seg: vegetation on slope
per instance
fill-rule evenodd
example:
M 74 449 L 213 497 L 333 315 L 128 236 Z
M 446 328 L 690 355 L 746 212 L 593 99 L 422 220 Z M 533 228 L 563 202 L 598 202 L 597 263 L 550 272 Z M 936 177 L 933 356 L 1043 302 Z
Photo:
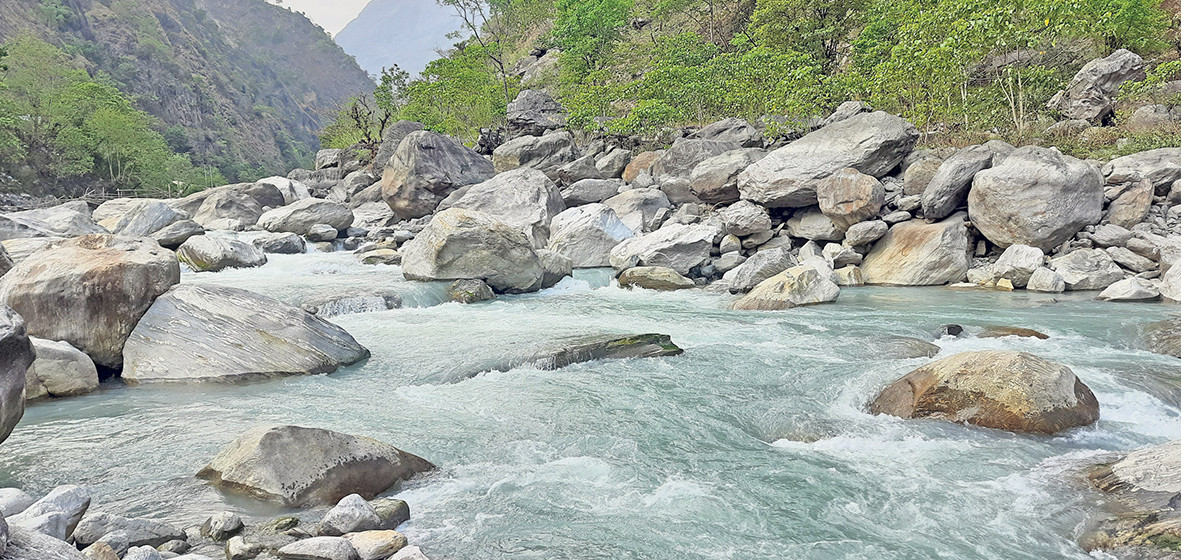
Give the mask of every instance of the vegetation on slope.
M 449 58 L 436 61 L 406 86 L 398 117 L 421 121 L 432 129 L 473 140 L 478 129 L 502 125 L 505 104 L 522 88 L 512 70 L 531 47 L 560 50 L 558 71 L 534 86 L 547 87 L 569 108 L 573 128 L 625 134 L 652 134 L 663 128 L 702 124 L 733 115 L 759 122 L 775 135 L 798 131 L 845 100 L 857 99 L 902 116 L 945 140 L 981 132 L 1019 139 L 1039 131 L 1056 118 L 1044 105 L 1087 60 L 1124 47 L 1149 58 L 1154 80 L 1178 79 L 1178 11 L 1162 10 L 1156 0 L 495 0 L 476 10 L 483 0 L 443 0 L 474 16 L 483 39 L 468 33 Z M 1157 136 L 1157 142 L 1178 143 L 1178 133 Z

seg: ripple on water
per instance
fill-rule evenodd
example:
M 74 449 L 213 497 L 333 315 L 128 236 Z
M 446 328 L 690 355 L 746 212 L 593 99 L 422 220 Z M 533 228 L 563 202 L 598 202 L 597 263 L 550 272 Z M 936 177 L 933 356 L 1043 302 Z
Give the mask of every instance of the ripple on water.
M 227 507 L 255 519 L 279 514 L 278 509 L 222 495 L 191 476 L 223 445 L 249 426 L 277 423 L 308 425 L 374 437 L 430 459 L 441 468 L 402 486 L 396 494 L 414 508 L 405 533 L 434 559 L 473 559 L 482 557 L 623 559 L 828 558 L 1088 558 L 1074 543 L 1084 514 L 1098 505 L 1077 486 L 1076 469 L 1104 453 L 1179 438 L 1178 360 L 1141 351 L 1129 340 L 1137 325 L 1179 313 L 1177 305 L 1122 305 L 1120 314 L 1086 296 L 894 288 L 845 289 L 838 304 L 778 312 L 733 312 L 730 297 L 695 290 L 669 293 L 619 289 L 607 270 L 585 271 L 549 290 L 472 305 L 445 304 L 445 284 L 406 283 L 395 267 L 361 265 L 349 254 L 272 255 L 264 268 L 184 275 L 184 281 L 240 286 L 286 301 L 386 287 L 404 291 L 405 308 L 332 317 L 373 352 L 370 360 L 334 373 L 235 386 L 125 387 L 111 381 L 94 395 L 33 405 L 0 454 L 0 481 L 40 492 L 65 481 L 93 485 L 96 507 L 115 513 L 155 516 L 184 526 Z M 984 349 L 1026 350 L 1069 365 L 1095 392 L 1102 406 L 1099 424 L 1051 437 L 1025 436 L 942 422 L 871 416 L 864 408 L 883 387 L 928 359 L 884 359 L 863 349 L 880 334 L 929 338 L 944 324 L 1022 326 L 1051 334 L 1049 340 L 941 338 L 941 355 Z M 675 358 L 578 364 L 552 372 L 524 368 L 495 373 L 496 365 L 554 340 L 598 333 L 668 333 L 687 353 Z

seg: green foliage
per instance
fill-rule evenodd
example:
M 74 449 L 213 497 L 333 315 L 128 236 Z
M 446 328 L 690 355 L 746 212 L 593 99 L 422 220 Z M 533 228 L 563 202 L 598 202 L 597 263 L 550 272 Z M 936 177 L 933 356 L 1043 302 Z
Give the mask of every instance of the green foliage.
M 390 125 L 398 120 L 407 102 L 409 93 L 409 74 L 395 65 L 382 71 L 379 84 L 371 96 L 363 95 L 356 96 L 345 103 L 334 118 L 334 122 L 323 130 L 320 136 L 323 148 L 341 149 L 361 144 L 373 147 L 378 146 L 382 141 L 384 133 Z
M 494 126 L 502 122 L 509 99 L 504 85 L 489 65 L 490 57 L 485 46 L 466 45 L 453 56 L 432 61 L 422 73 L 420 78 L 408 85 L 408 102 L 402 111 L 402 118 L 424 123 L 429 130 L 458 136 L 464 139 L 472 139 L 480 127 Z
M 38 6 L 38 14 L 44 23 L 52 27 L 58 27 L 69 21 L 74 14 L 67 6 L 63 5 L 62 0 L 40 0 Z
M 767 48 L 784 51 L 788 50 L 814 53 L 826 72 L 833 70 L 846 49 L 845 39 L 861 25 L 864 11 L 868 4 L 867 0 L 758 0 L 751 18 L 751 31 L 757 44 Z
M 632 0 L 557 0 L 556 5 L 556 16 L 552 32 L 553 42 L 563 53 L 562 60 L 565 81 L 569 83 L 594 83 L 593 74 L 599 69 L 611 64 L 614 44 L 628 20 L 633 6 Z
M 52 190 L 62 180 L 89 176 L 119 187 L 139 189 L 149 192 L 164 192 L 175 188 L 175 172 L 186 174 L 192 163 L 186 157 L 173 154 L 164 137 L 153 130 L 153 118 L 134 108 L 129 99 L 110 83 L 92 78 L 84 71 L 73 66 L 69 57 L 62 50 L 31 36 L 22 36 L 6 45 L 5 69 L 0 76 L 0 169 L 7 170 Z
M 1180 60 L 1160 63 L 1148 72 L 1145 80 L 1125 82 L 1121 88 L 1119 99 L 1125 102 L 1149 102 L 1171 106 L 1179 105 L 1181 101 L 1179 93 L 1169 94 L 1165 93 L 1165 87 L 1168 82 L 1181 79 L 1182 67 Z

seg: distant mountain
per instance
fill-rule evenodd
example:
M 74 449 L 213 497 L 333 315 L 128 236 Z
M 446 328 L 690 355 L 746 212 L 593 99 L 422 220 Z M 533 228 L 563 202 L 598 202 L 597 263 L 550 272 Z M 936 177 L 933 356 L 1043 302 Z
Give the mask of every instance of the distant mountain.
M 331 112 L 350 96 L 375 89 L 374 82 L 326 33 L 301 14 L 260 0 L 0 0 L 0 42 L 29 32 L 71 53 L 93 75 L 105 75 L 134 100 L 135 106 L 158 118 L 177 151 L 190 153 L 197 164 L 216 164 L 230 179 L 284 173 L 299 165 L 309 166 L 319 143 L 317 135 Z
M 454 9 L 439 4 L 434 0 L 372 0 L 363 10 L 360 15 L 335 36 L 335 40 L 347 53 L 355 57 L 359 65 L 374 76 L 378 76 L 382 69 L 397 64 L 415 78 L 430 61 L 439 57 L 437 50 L 452 46 L 446 35 L 460 29 L 461 23 Z

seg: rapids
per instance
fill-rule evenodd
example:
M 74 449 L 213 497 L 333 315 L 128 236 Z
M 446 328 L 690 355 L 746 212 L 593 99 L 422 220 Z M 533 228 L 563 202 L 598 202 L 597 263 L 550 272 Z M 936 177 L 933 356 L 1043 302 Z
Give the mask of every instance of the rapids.
M 60 483 L 89 484 L 95 510 L 197 526 L 207 515 L 227 508 L 255 520 L 288 512 L 221 494 L 192 477 L 220 448 L 249 426 L 284 423 L 320 427 L 380 439 L 433 461 L 440 469 L 392 492 L 411 503 L 414 518 L 400 529 L 433 560 L 527 559 L 762 559 L 1089 558 L 1075 543 L 1087 514 L 1100 508 L 1100 498 L 1080 482 L 1079 470 L 1107 453 L 1180 438 L 1179 360 L 1138 349 L 1139 325 L 1180 313 L 1176 304 L 1109 304 L 1090 300 L 1095 294 L 1049 294 L 921 288 L 847 288 L 835 304 L 775 312 L 735 312 L 728 308 L 734 297 L 695 290 L 667 293 L 618 289 L 607 270 L 580 271 L 550 290 L 468 306 L 443 302 L 445 285 L 405 282 L 396 267 L 360 265 L 349 253 L 273 255 L 264 268 L 184 275 L 184 281 L 240 286 L 295 304 L 309 297 L 387 286 L 401 292 L 406 307 L 389 310 L 360 300 L 358 313 L 331 317 L 374 353 L 370 360 L 329 375 L 295 377 L 245 385 L 127 386 L 110 379 L 93 395 L 33 404 L 0 453 L 0 482 L 41 494 Z M 1094 390 L 1101 405 L 1100 423 L 1053 437 L 1027 436 L 935 421 L 909 421 L 869 415 L 864 408 L 880 389 L 928 359 L 895 359 L 871 351 L 870 341 L 885 334 L 930 338 L 942 323 L 977 327 L 990 324 L 1035 328 L 1050 339 L 939 339 L 943 356 L 966 350 L 1019 348 L 1068 365 Z M 528 369 L 494 372 L 495 365 L 555 340 L 593 333 L 668 333 L 686 354 L 674 358 L 584 363 L 551 372 Z

